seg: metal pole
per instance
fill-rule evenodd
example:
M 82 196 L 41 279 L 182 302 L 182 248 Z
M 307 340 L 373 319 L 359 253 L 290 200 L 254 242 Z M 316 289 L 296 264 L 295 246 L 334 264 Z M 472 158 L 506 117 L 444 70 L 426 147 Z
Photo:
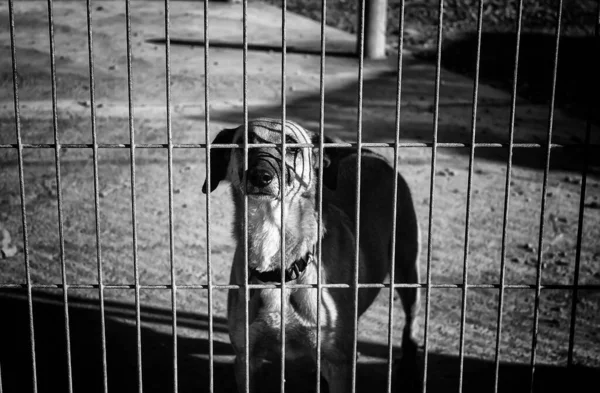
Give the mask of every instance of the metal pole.
M 177 291 L 175 261 L 174 219 L 173 196 L 173 154 L 171 104 L 171 79 L 170 34 L 170 0 L 165 0 L 165 7 L 164 11 L 165 21 L 165 66 L 166 92 L 166 117 L 167 125 L 166 129 L 168 146 L 167 145 L 168 189 L 169 229 L 169 246 L 171 290 L 172 338 L 173 384 L 173 392 L 178 393 L 178 354 L 177 311 Z
M 31 377 L 32 385 L 32 392 L 37 393 L 38 389 L 37 366 L 34 323 L 32 285 L 29 249 L 29 238 L 27 220 L 27 212 L 25 191 L 24 159 L 22 137 L 21 120 L 19 98 L 19 79 L 17 76 L 17 65 L 15 24 L 14 7 L 13 0 L 9 0 L 8 4 L 9 12 L 10 41 L 12 69 L 14 108 L 15 132 L 18 163 L 20 200 L 21 204 L 21 211 L 24 259 L 26 284 L 22 284 L 22 287 L 27 290 L 29 333 L 32 373 Z
M 426 295 L 424 325 L 424 347 L 422 383 L 422 393 L 426 393 L 427 389 L 428 363 L 429 339 L 429 326 L 431 289 L 434 288 L 432 281 L 432 266 L 433 244 L 432 229 L 433 231 L 433 215 L 435 198 L 435 180 L 438 140 L 441 84 L 441 68 L 442 48 L 443 32 L 444 0 L 440 0 L 438 11 L 438 27 L 436 65 L 435 82 L 434 111 L 432 144 L 429 198 L 428 221 L 428 235 L 426 273 Z
M 583 152 L 583 164 L 581 181 L 579 211 L 576 249 L 576 253 L 573 283 L 576 287 L 579 284 L 581 257 L 581 252 L 586 191 L 590 151 L 588 147 L 591 139 L 592 125 L 592 119 L 594 108 L 598 108 L 598 94 L 595 99 L 591 99 L 588 108 L 586 127 L 585 146 Z M 569 341 L 567 359 L 567 367 L 571 368 L 574 364 L 574 354 L 575 332 L 578 297 L 578 289 L 575 287 L 572 292 L 571 303 L 571 313 L 569 335 Z M 600 0 L 597 5 L 596 18 L 596 23 L 594 35 L 595 39 L 592 49 L 595 49 L 591 53 L 597 53 L 600 48 Z M 590 95 L 593 95 L 600 81 L 596 72 L 594 76 L 590 75 L 590 80 L 592 81 L 589 85 Z M 594 61 L 593 54 L 590 60 Z
M 93 42 L 92 21 L 92 0 L 86 0 L 87 22 L 88 52 L 89 81 L 92 146 L 94 197 L 95 227 L 96 247 L 97 273 L 99 304 L 100 315 L 101 345 L 102 373 L 103 393 L 108 393 L 108 373 L 106 341 L 106 321 L 104 289 L 104 277 L 101 248 L 100 209 L 99 185 L 98 146 L 97 138 L 95 88 Z
M 355 256 L 353 274 L 354 304 L 354 315 L 353 320 L 354 326 L 351 377 L 352 375 L 351 388 L 351 392 L 356 393 L 357 365 L 358 343 L 358 326 L 359 274 L 360 250 L 360 203 L 361 166 L 362 162 L 361 157 L 362 146 L 363 100 L 364 64 L 364 29 L 359 30 L 358 51 L 359 57 L 358 80 L 357 131 L 356 138 L 357 138 L 356 147 L 357 156 L 356 161 L 356 178 L 355 213 Z M 361 0 L 360 5 L 360 17 L 364 16 L 366 3 L 366 0 Z M 358 25 L 364 27 L 362 22 Z
M 325 26 L 327 6 L 326 0 L 322 0 L 321 17 L 321 45 L 320 68 L 320 104 L 319 127 L 319 153 L 318 196 L 318 202 L 317 207 L 318 211 L 317 230 L 318 235 L 317 240 L 317 252 L 316 256 L 317 262 L 317 318 L 316 341 L 316 393 L 321 393 L 321 343 L 322 339 L 321 332 L 322 319 L 321 315 L 322 299 L 322 278 L 321 274 L 322 264 L 322 253 L 323 213 L 322 209 L 323 193 L 324 131 L 325 129 L 325 79 L 326 31 Z
M 206 193 L 206 243 L 207 265 L 207 287 L 208 317 L 208 334 L 209 344 L 208 348 L 209 362 L 209 392 L 214 393 L 214 336 L 213 317 L 214 313 L 213 308 L 213 275 L 211 255 L 211 223 L 210 219 L 211 213 L 211 203 L 210 192 Z M 208 15 L 209 11 L 208 5 L 208 1 L 204 1 L 204 38 L 205 42 L 204 49 L 204 69 L 205 115 L 206 169 L 206 174 L 207 190 L 211 190 L 210 176 L 211 170 L 210 122 L 210 90 L 209 86 L 210 74 L 209 64 L 210 64 L 209 53 L 209 19 Z
M 245 392 L 250 392 L 250 375 L 249 371 L 250 357 L 249 345 L 250 341 L 249 332 L 249 303 L 250 295 L 248 263 L 249 257 L 248 248 L 248 195 L 244 192 L 243 215 L 243 240 L 244 250 L 243 254 L 244 260 L 244 275 L 243 280 L 244 302 L 244 374 L 245 378 L 244 383 L 244 388 Z M 248 39 L 248 0 L 243 0 L 243 14 L 242 18 L 243 30 L 243 120 L 244 129 L 243 146 L 244 153 L 243 156 L 243 169 L 245 174 L 248 169 L 248 155 L 249 151 L 248 136 Z
M 54 29 L 53 14 L 53 0 L 48 0 L 48 18 L 49 40 L 51 81 L 53 129 L 54 142 L 57 210 L 59 243 L 59 254 L 61 269 L 61 273 L 63 296 L 63 309 L 65 332 L 68 391 L 69 393 L 73 392 L 70 330 L 68 296 L 67 271 L 65 255 L 64 227 L 63 212 L 63 204 L 61 180 L 61 158 L 60 160 L 61 149 L 58 130 L 58 110 L 57 83 L 55 53 Z
M 393 286 L 396 280 L 395 274 L 396 246 L 397 222 L 398 188 L 400 129 L 401 99 L 402 87 L 402 74 L 403 70 L 402 65 L 403 60 L 402 51 L 403 46 L 404 16 L 405 1 L 401 0 L 399 15 L 399 34 L 398 32 L 399 46 L 397 60 L 397 79 L 396 102 L 395 134 L 394 147 L 394 174 L 393 203 L 392 240 L 390 260 L 390 281 L 391 285 L 389 293 L 388 326 L 388 360 L 387 393 L 392 393 L 393 365 L 393 343 L 394 331 L 393 327 L 394 317 L 394 296 L 395 292 Z
M 281 351 L 280 366 L 281 364 L 280 385 L 280 392 L 285 393 L 285 384 L 286 336 L 286 291 L 285 274 L 286 264 L 285 260 L 286 254 L 286 249 L 285 245 L 286 239 L 286 220 L 285 186 L 280 186 L 281 202 L 280 248 L 281 266 L 281 278 L 280 299 L 281 303 L 280 314 L 280 329 Z M 281 150 L 283 158 L 281 169 L 281 184 L 286 185 L 286 179 L 285 160 L 286 154 L 286 140 L 285 136 L 286 124 L 286 90 L 287 86 L 286 82 L 287 60 L 286 55 L 287 41 L 287 17 L 286 13 L 287 5 L 286 0 L 282 1 L 282 42 L 281 73 L 282 82 L 281 87 Z
M 130 144 L 129 143 L 130 155 L 130 176 L 131 198 L 132 236 L 132 249 L 134 277 L 135 319 L 136 317 L 136 346 L 137 351 L 136 355 L 137 367 L 137 393 L 143 393 L 142 341 L 141 326 L 140 275 L 139 271 L 138 250 L 137 219 L 136 167 L 135 144 L 134 99 L 134 84 L 132 55 L 131 0 L 125 0 L 126 33 L 127 80 L 128 100 L 128 125 Z
M 364 57 L 370 59 L 380 59 L 386 57 L 386 43 L 387 9 L 387 0 L 366 0 L 364 23 Z M 362 16 L 359 10 L 358 21 L 358 31 L 361 31 Z M 360 53 L 359 48 L 360 42 L 357 40 L 357 53 Z
M 530 392 L 535 391 L 535 371 L 539 330 L 539 320 L 540 302 L 542 279 L 543 247 L 545 224 L 545 216 L 548 182 L 551 158 L 551 146 L 554 124 L 555 107 L 557 79 L 559 60 L 559 53 L 561 33 L 561 26 L 563 11 L 563 0 L 558 0 L 557 21 L 555 39 L 555 49 L 554 54 L 552 83 L 546 148 L 546 156 L 542 188 L 539 234 L 537 256 L 536 285 L 534 307 L 534 314 L 532 339 L 530 365 L 531 369 Z
M 509 142 L 506 173 L 504 203 L 502 234 L 500 268 L 500 288 L 498 298 L 498 307 L 495 352 L 494 393 L 498 393 L 500 360 L 500 350 L 502 329 L 504 297 L 505 291 L 507 235 L 507 231 L 509 216 L 509 211 L 513 158 L 513 154 L 517 100 L 518 74 L 523 12 L 523 0 L 519 0 L 517 7 L 517 21 L 513 78 L 509 130 Z

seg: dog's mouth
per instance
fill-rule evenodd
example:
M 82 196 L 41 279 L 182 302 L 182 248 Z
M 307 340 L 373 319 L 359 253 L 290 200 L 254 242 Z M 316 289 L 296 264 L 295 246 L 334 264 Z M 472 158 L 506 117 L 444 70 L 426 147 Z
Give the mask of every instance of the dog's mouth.
M 279 196 L 279 194 L 275 192 L 268 190 L 260 189 L 256 187 L 250 186 L 249 185 L 246 189 L 246 194 L 249 197 L 256 199 L 277 199 Z

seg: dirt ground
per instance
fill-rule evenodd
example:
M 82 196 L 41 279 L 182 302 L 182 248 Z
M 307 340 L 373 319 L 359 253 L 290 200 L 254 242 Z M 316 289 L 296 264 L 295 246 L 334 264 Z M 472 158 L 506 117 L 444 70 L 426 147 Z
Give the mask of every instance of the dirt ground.
M 53 286 L 62 283 L 62 260 L 68 285 L 98 284 L 98 265 L 101 261 L 104 286 L 134 284 L 134 256 L 130 149 L 114 147 L 98 150 L 100 255 L 97 251 L 92 148 L 62 148 L 59 153 L 64 249 L 60 248 L 55 152 L 54 148 L 23 149 L 28 251 L 32 284 Z M 437 151 L 431 240 L 428 235 L 431 147 L 400 150 L 400 169 L 413 191 L 423 236 L 420 281 L 425 282 L 429 240 L 432 284 L 463 283 L 469 149 L 440 147 Z M 67 364 L 71 364 L 74 390 L 102 391 L 101 317 L 97 289 L 68 289 L 71 362 L 66 358 L 65 323 L 62 288 L 35 289 L 33 302 L 38 390 L 67 391 Z M 541 289 L 534 384 L 538 391 L 556 391 L 594 382 L 600 377 L 600 291 L 580 289 L 576 307 L 573 369 L 566 369 L 572 309 L 572 291 L 548 288 Z M 172 2 L 171 9 L 171 83 L 171 125 L 173 143 L 204 143 L 206 130 L 203 2 Z M 133 2 L 131 7 L 133 128 L 136 144 L 167 144 L 164 12 L 163 2 Z M 92 10 L 97 143 L 130 144 L 125 9 L 123 1 L 93 1 Z M 55 2 L 54 23 L 58 140 L 63 144 L 92 144 L 92 130 L 85 2 Z M 21 138 L 24 144 L 54 143 L 47 2 L 15 2 L 15 32 Z M 3 250 L 17 247 L 0 260 L 0 284 L 26 284 L 26 277 L 9 32 L 8 1 L 0 3 L 0 224 Z M 545 208 L 540 281 L 544 285 L 574 284 L 583 148 L 552 148 Z M 135 150 L 136 254 L 141 285 L 171 285 L 167 149 L 139 148 Z M 469 284 L 499 284 L 500 278 L 507 149 L 478 148 L 473 165 L 467 278 Z M 174 274 L 177 286 L 207 284 L 206 196 L 200 192 L 205 174 L 204 151 L 193 147 L 173 149 Z M 506 284 L 536 284 L 545 149 L 514 149 L 506 243 Z M 242 5 L 209 4 L 209 134 L 243 122 Z M 275 8 L 252 1 L 248 11 L 248 117 L 281 116 L 281 13 Z M 286 116 L 310 129 L 319 130 L 319 24 L 291 13 L 287 18 Z M 356 140 L 359 61 L 348 54 L 354 49 L 354 36 L 329 28 L 325 76 L 325 134 Z M 462 288 L 436 288 L 431 290 L 428 327 L 428 391 L 458 390 Z M 207 290 L 179 288 L 176 295 L 178 387 L 180 391 L 208 391 L 210 374 Z M 468 288 L 464 344 L 464 391 L 477 392 L 493 390 L 499 290 Z M 174 384 L 172 348 L 172 301 L 170 288 L 140 289 L 142 370 L 145 391 L 169 391 Z M 500 391 L 530 391 L 535 290 L 506 288 L 502 313 Z M 33 388 L 26 290 L 11 288 L 0 291 L 0 392 L 27 391 Z M 134 289 L 106 288 L 107 384 L 110 391 L 130 391 L 138 387 Z M 405 53 L 402 74 L 400 138 L 402 142 L 431 142 L 434 128 L 435 66 Z M 365 62 L 362 140 L 366 142 L 393 142 L 395 126 L 398 59 Z M 358 391 L 385 391 L 387 373 L 388 291 L 384 291 L 359 323 Z M 443 70 L 441 78 L 438 142 L 470 143 L 474 80 Z M 591 150 L 585 191 L 579 276 L 579 284 L 600 286 L 600 163 L 596 150 Z M 211 196 L 210 256 L 214 284 L 227 284 L 234 245 L 231 234 L 232 206 L 227 187 L 220 186 Z M 476 142 L 507 142 L 510 122 L 510 93 L 480 84 L 476 122 Z M 214 391 L 233 390 L 232 356 L 225 319 L 226 290 L 214 290 Z M 549 123 L 549 106 L 517 100 L 515 141 L 545 144 Z M 554 112 L 552 143 L 581 143 L 585 140 L 586 121 Z M 288 392 L 313 391 L 315 380 L 308 369 L 288 374 Z M 395 305 L 394 350 L 399 353 L 402 315 L 399 305 Z M 599 144 L 599 129 L 592 127 L 592 143 Z M 425 296 L 420 318 L 425 318 Z M 381 152 L 391 158 L 391 148 Z

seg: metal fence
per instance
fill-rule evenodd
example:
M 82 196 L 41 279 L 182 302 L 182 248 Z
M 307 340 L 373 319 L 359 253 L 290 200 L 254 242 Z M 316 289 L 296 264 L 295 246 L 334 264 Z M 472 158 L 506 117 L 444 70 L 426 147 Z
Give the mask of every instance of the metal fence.
M 12 63 L 16 144 L 3 144 L 0 148 L 17 149 L 18 157 L 26 284 L 1 284 L 0 288 L 26 289 L 27 293 L 29 320 L 29 337 L 31 342 L 32 384 L 34 393 L 38 390 L 36 349 L 32 290 L 37 289 L 62 289 L 69 392 L 73 392 L 68 290 L 85 288 L 98 290 L 101 319 L 103 389 L 108 392 L 104 290 L 109 289 L 134 289 L 137 339 L 137 369 L 138 391 L 143 392 L 140 289 L 169 289 L 171 294 L 172 330 L 173 390 L 178 391 L 177 289 L 203 289 L 208 293 L 208 319 L 210 379 L 209 390 L 214 391 L 213 294 L 215 289 L 243 289 L 247 298 L 251 289 L 266 288 L 281 288 L 281 299 L 284 306 L 285 288 L 317 288 L 319 307 L 323 288 L 346 288 L 354 291 L 355 307 L 352 374 L 353 379 L 352 392 L 356 390 L 358 316 L 356 306 L 359 288 L 423 288 L 425 292 L 423 392 L 427 390 L 430 300 L 431 288 L 456 288 L 462 291 L 460 342 L 460 368 L 459 391 L 463 391 L 463 367 L 465 347 L 465 324 L 468 290 L 474 288 L 497 289 L 499 294 L 495 351 L 495 372 L 494 391 L 498 391 L 499 352 L 502 329 L 502 309 L 506 289 L 527 289 L 535 291 L 535 298 L 530 363 L 532 392 L 535 372 L 541 289 L 559 289 L 573 292 L 568 349 L 568 366 L 573 364 L 574 335 L 576 327 L 578 291 L 582 289 L 600 290 L 600 285 L 580 285 L 579 281 L 584 204 L 590 152 L 597 147 L 590 142 L 592 126 L 588 120 L 584 144 L 558 144 L 552 142 L 559 48 L 564 1 L 558 0 L 551 101 L 546 143 L 514 143 L 520 41 L 522 28 L 523 0 L 518 0 L 518 7 L 509 137 L 508 143 L 476 143 L 481 43 L 485 0 L 481 0 L 478 7 L 477 48 L 473 93 L 470 143 L 439 143 L 438 136 L 444 1 L 439 1 L 439 21 L 435 85 L 434 118 L 431 143 L 400 143 L 400 129 L 402 82 L 404 1 L 401 1 L 398 58 L 395 141 L 391 143 L 363 143 L 362 115 L 363 93 L 365 0 L 360 1 L 361 28 L 358 34 L 359 51 L 357 124 L 356 143 L 324 143 L 325 66 L 326 56 L 325 41 L 326 0 L 322 2 L 320 74 L 320 96 L 319 159 L 322 165 L 324 147 L 351 147 L 358 152 L 367 147 L 386 147 L 394 149 L 394 169 L 398 171 L 399 149 L 416 147 L 432 149 L 429 198 L 428 238 L 425 282 L 414 284 L 396 284 L 392 267 L 390 284 L 358 284 L 359 233 L 357 229 L 353 284 L 321 284 L 320 269 L 321 238 L 318 245 L 319 279 L 316 285 L 285 284 L 283 268 L 281 284 L 248 285 L 248 268 L 244 273 L 245 285 L 215 285 L 212 280 L 211 243 L 211 222 L 207 221 L 207 241 L 206 248 L 208 284 L 177 285 L 174 264 L 173 207 L 173 150 L 181 148 L 205 149 L 206 155 L 206 174 L 211 172 L 211 149 L 244 149 L 244 170 L 248 169 L 248 149 L 258 146 L 247 144 L 248 120 L 248 73 L 247 0 L 243 0 L 243 109 L 245 137 L 243 144 L 211 144 L 209 132 L 210 118 L 209 104 L 210 54 L 209 25 L 211 21 L 208 2 L 204 2 L 205 133 L 206 143 L 192 144 L 173 144 L 171 122 L 170 1 L 165 0 L 165 16 L 167 128 L 168 143 L 164 144 L 136 144 L 134 131 L 132 50 L 131 39 L 131 0 L 125 0 L 127 27 L 127 64 L 129 115 L 129 143 L 102 143 L 97 142 L 92 20 L 92 0 L 86 0 L 89 54 L 89 78 L 92 144 L 65 144 L 60 142 L 57 110 L 56 73 L 53 22 L 53 0 L 48 0 L 48 17 L 50 41 L 54 143 L 22 143 L 18 69 L 15 38 L 14 0 L 9 0 L 10 40 Z M 580 193 L 574 285 L 541 285 L 544 220 L 551 153 L 556 148 L 584 148 L 584 165 Z M 431 282 L 432 244 L 431 240 L 437 150 L 442 147 L 469 147 L 467 202 L 462 283 L 436 284 Z M 500 283 L 468 284 L 470 217 L 474 156 L 478 148 L 503 148 L 508 150 L 503 215 Z M 160 285 L 140 285 L 137 250 L 136 200 L 136 150 L 149 149 L 168 149 L 169 234 L 171 282 Z M 61 177 L 61 151 L 66 148 L 92 149 L 96 226 L 96 246 L 98 283 L 93 285 L 69 284 L 66 276 Z M 108 285 L 103 282 L 103 262 L 101 257 L 98 158 L 99 148 L 127 148 L 130 154 L 131 200 L 133 242 L 134 284 Z M 546 152 L 543 181 L 535 284 L 505 284 L 506 254 L 506 236 L 510 198 L 513 148 L 542 149 Z M 24 149 L 54 148 L 62 284 L 33 285 L 31 278 L 23 159 Z M 284 123 L 286 118 L 286 1 L 282 0 L 281 117 Z M 392 391 L 394 291 L 389 290 L 388 368 L 387 391 Z M 285 391 L 285 315 L 282 306 L 281 331 L 282 354 L 280 389 Z M 246 211 L 244 225 L 245 259 L 247 263 L 248 231 L 247 197 L 243 206 Z M 321 369 L 321 333 L 317 328 L 317 376 Z M 283 137 L 280 145 L 267 145 L 274 147 L 313 147 L 313 144 L 289 144 Z M 356 223 L 360 225 L 360 191 L 356 189 Z M 245 304 L 245 339 L 248 343 L 248 302 Z M 357 158 L 357 185 L 361 180 L 361 159 Z M 206 197 L 206 216 L 210 218 L 211 202 Z M 246 345 L 246 375 L 248 375 L 249 351 Z M 315 385 L 317 393 L 322 389 L 318 376 Z M 394 200 L 397 196 L 398 183 L 395 179 Z M 318 207 L 320 227 L 323 206 Z M 281 241 L 285 244 L 285 233 L 282 226 Z M 281 247 L 281 258 L 285 259 L 285 248 Z M 322 315 L 317 311 L 319 327 Z M 598 23 L 595 36 L 600 36 Z M 281 176 L 285 180 L 286 173 L 282 170 Z M 207 189 L 211 189 L 209 175 Z M 318 191 L 322 197 L 322 183 Z M 247 377 L 246 390 L 250 389 Z M 323 174 L 320 164 L 320 180 Z M 394 210 L 394 234 L 396 226 Z

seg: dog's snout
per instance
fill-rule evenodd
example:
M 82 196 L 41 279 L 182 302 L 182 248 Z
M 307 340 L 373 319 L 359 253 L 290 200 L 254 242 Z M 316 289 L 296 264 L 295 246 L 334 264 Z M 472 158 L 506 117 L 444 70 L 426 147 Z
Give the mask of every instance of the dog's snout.
M 268 171 L 263 169 L 257 168 L 253 168 L 248 171 L 248 179 L 251 184 L 257 187 L 262 188 L 267 186 L 271 183 L 273 179 L 273 175 Z

